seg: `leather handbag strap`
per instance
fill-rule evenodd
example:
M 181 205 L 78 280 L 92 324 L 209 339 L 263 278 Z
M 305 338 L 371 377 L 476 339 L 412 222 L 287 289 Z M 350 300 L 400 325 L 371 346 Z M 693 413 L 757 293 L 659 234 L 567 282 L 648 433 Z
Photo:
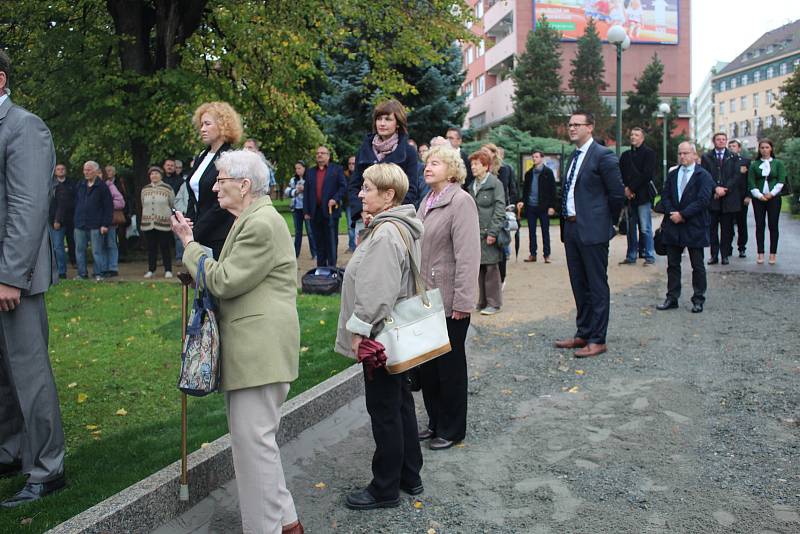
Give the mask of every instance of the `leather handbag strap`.
M 411 252 L 411 245 L 406 233 L 396 221 L 387 221 L 378 224 L 375 229 L 380 226 L 386 223 L 390 223 L 396 227 L 402 238 L 406 248 L 411 265 L 412 277 L 415 288 L 415 294 L 420 296 L 425 306 L 430 308 L 430 302 L 416 262 Z

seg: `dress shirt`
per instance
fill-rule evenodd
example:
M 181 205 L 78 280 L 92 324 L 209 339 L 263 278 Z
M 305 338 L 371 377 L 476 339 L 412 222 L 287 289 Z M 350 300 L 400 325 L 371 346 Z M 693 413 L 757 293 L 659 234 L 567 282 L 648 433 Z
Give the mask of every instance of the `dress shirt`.
M 0 105 L 2 105 L 8 97 L 8 94 L 4 92 L 2 93 L 0 93 Z
M 578 157 L 574 163 L 575 169 L 574 176 L 568 192 L 567 201 L 567 216 L 576 216 L 574 193 L 575 185 L 577 181 L 581 166 L 586 155 L 593 141 L 591 137 L 585 144 L 576 148 L 581 151 Z M 569 176 L 570 169 L 569 168 L 567 176 Z
M 679 168 L 678 181 L 677 187 L 678 191 L 678 203 L 681 199 L 685 188 L 692 176 L 695 170 L 695 164 L 687 166 L 683 166 Z M 686 181 L 681 187 L 682 179 L 685 172 Z
M 199 202 L 199 187 L 200 181 L 205 171 L 215 156 L 215 152 L 209 151 L 190 179 L 189 184 L 194 194 L 196 201 Z

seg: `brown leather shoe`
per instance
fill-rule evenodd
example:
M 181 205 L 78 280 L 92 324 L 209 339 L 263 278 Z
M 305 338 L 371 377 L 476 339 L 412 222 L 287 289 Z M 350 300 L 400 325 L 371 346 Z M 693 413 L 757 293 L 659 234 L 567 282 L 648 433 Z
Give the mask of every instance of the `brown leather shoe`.
M 530 255 L 529 254 L 528 258 L 524 259 L 524 262 L 536 262 L 537 260 L 536 256 Z
M 289 525 L 284 525 L 282 528 L 282 534 L 304 534 L 304 529 L 302 525 L 299 520 Z
M 584 358 L 597 356 L 606 352 L 607 352 L 607 344 L 601 344 L 589 343 L 588 345 L 574 353 L 576 358 Z
M 584 339 L 577 337 L 555 341 L 555 348 L 568 349 L 573 349 L 586 347 L 587 343 Z

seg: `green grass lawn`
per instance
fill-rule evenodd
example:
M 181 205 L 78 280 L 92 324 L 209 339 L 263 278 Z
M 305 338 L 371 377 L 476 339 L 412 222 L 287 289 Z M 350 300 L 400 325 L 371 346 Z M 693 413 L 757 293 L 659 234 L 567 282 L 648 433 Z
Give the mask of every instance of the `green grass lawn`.
M 0 532 L 42 532 L 153 473 L 180 457 L 180 393 L 175 386 L 180 366 L 180 285 L 170 283 L 100 283 L 68 281 L 52 288 L 47 295 L 50 329 L 50 355 L 58 388 L 67 445 L 66 468 L 68 488 L 37 503 L 0 513 Z M 353 362 L 333 352 L 339 305 L 338 295 L 333 297 L 298 295 L 301 332 L 300 377 L 291 385 L 290 398 L 348 367 Z M 189 452 L 196 450 L 205 442 L 210 442 L 227 432 L 223 395 L 213 394 L 203 398 L 188 398 Z M 23 485 L 23 476 L 0 480 L 0 500 L 9 497 Z M 21 524 L 27 518 L 33 518 L 29 525 Z
M 292 235 L 294 235 L 294 225 L 293 216 L 289 207 L 289 200 L 273 200 L 273 204 L 279 213 L 283 216 Z M 340 235 L 347 234 L 348 230 L 347 225 L 347 221 L 343 212 L 339 220 L 339 225 L 338 232 Z M 304 231 L 304 237 L 305 235 L 305 229 Z

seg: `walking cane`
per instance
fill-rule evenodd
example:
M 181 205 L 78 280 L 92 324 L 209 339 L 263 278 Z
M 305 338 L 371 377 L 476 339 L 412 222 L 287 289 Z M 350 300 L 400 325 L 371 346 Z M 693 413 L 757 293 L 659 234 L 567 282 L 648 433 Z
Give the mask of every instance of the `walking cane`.
M 179 501 L 189 501 L 188 474 L 187 447 L 187 394 L 182 392 L 181 395 L 181 467 Z M 186 338 L 188 297 L 189 287 L 193 281 L 191 275 L 187 272 L 182 272 L 177 275 L 182 285 L 181 312 L 181 350 L 183 350 Z

